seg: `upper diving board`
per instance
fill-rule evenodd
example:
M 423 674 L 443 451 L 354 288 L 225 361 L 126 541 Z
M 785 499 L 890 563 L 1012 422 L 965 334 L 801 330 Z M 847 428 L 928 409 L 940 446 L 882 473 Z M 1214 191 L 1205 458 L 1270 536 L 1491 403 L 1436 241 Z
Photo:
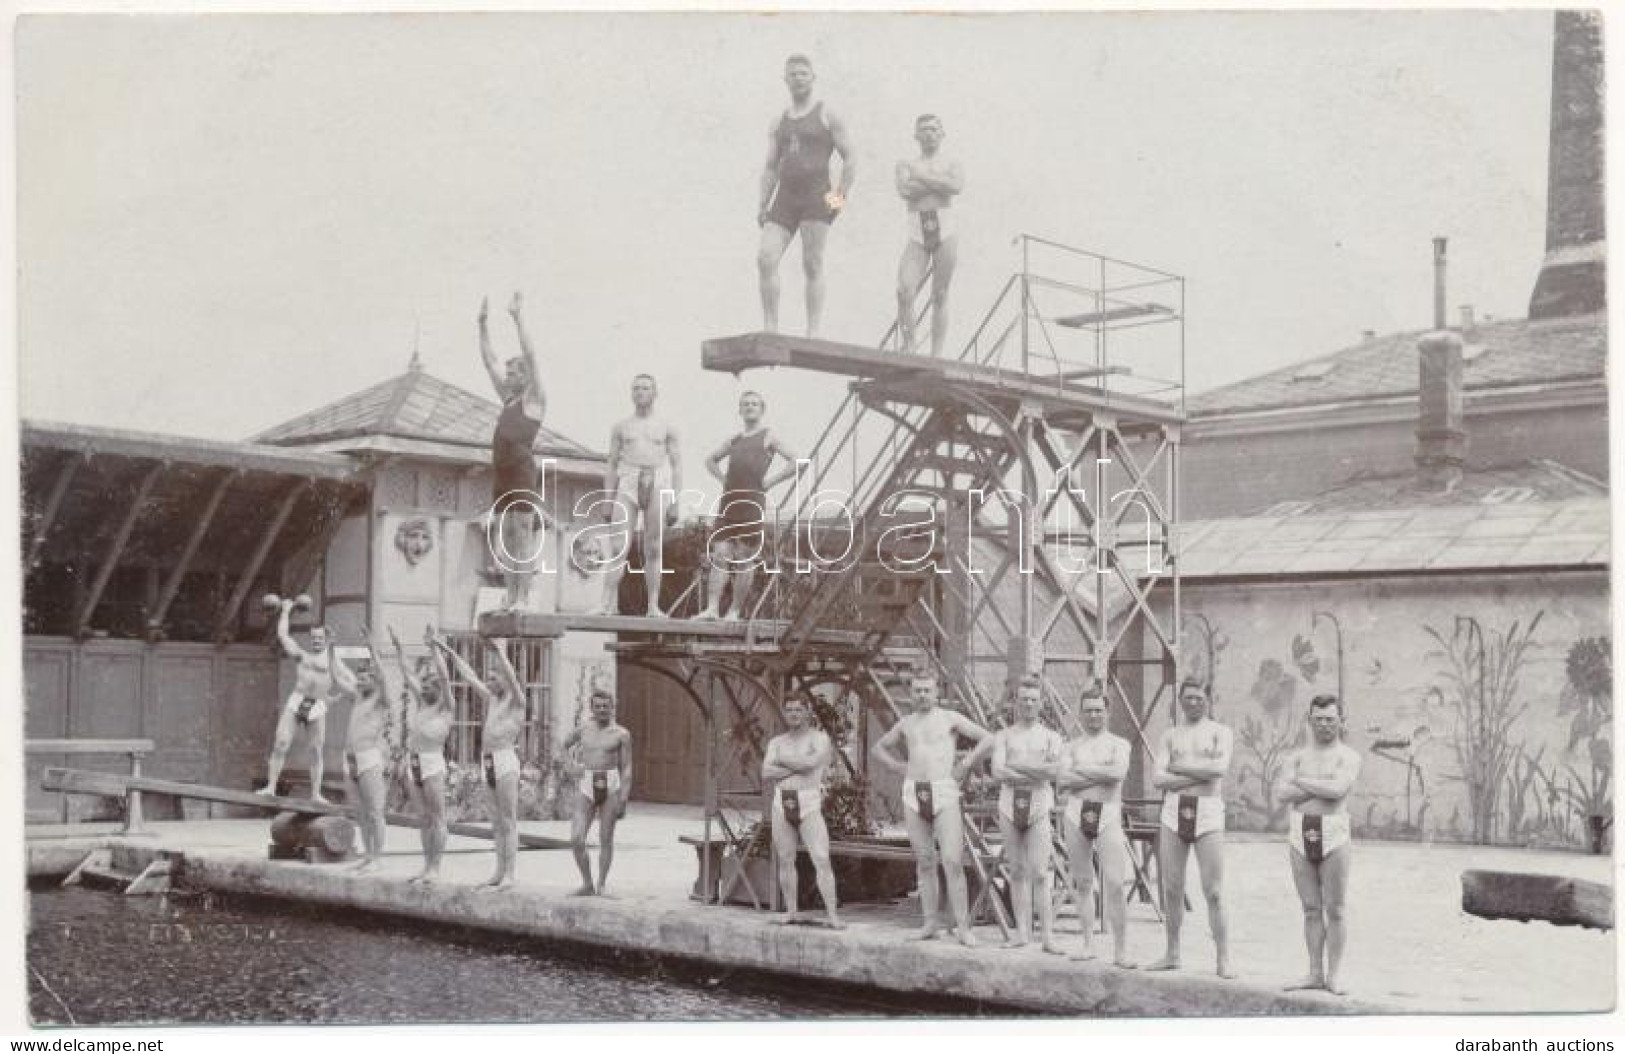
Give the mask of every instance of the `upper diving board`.
M 1109 412 L 1121 418 L 1166 424 L 1183 422 L 1183 416 L 1174 405 L 1138 396 L 1117 393 L 1077 382 L 1077 375 L 1044 374 L 951 359 L 891 352 L 857 345 L 778 333 L 757 332 L 703 341 L 702 366 L 709 370 L 737 374 L 749 368 L 788 367 L 860 378 L 879 390 L 898 383 L 900 397 L 910 402 L 927 396 L 932 385 L 946 383 L 969 388 L 992 398 L 1030 400 L 1053 410 L 1073 412 Z

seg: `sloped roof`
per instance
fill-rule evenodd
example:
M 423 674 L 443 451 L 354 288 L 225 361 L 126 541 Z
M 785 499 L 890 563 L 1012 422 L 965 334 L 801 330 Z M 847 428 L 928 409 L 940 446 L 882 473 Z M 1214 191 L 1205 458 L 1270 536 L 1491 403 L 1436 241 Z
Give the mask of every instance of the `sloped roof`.
M 1186 411 L 1193 418 L 1230 413 L 1343 402 L 1414 393 L 1418 388 L 1417 342 L 1426 330 L 1379 336 L 1330 355 L 1309 359 L 1187 398 Z M 1607 336 L 1606 313 L 1545 320 L 1520 320 L 1480 323 L 1463 336 L 1470 355 L 1464 365 L 1464 386 L 1470 390 L 1603 377 L 1606 367 Z
M 1610 506 L 1604 484 L 1551 461 L 1536 461 L 1513 466 L 1466 472 L 1459 486 L 1444 494 L 1421 490 L 1414 475 L 1357 478 L 1302 502 L 1281 503 L 1255 515 L 1196 522 L 1181 526 L 1181 576 L 1187 580 L 1212 577 L 1449 571 L 1607 566 L 1609 559 Z
M 488 446 L 501 407 L 495 402 L 436 378 L 415 367 L 398 376 L 349 395 L 266 430 L 253 437 L 253 442 L 286 446 L 303 445 L 362 436 L 383 435 L 478 446 Z M 543 426 L 534 445 L 537 452 L 595 456 L 587 447 Z

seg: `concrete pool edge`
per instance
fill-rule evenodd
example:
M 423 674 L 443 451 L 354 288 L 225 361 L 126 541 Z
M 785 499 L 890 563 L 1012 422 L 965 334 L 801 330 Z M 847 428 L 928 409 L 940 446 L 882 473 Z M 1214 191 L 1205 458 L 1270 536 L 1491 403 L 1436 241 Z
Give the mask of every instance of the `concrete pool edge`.
M 390 878 L 356 876 L 331 868 L 253 860 L 225 851 L 186 850 L 180 873 L 185 886 L 223 893 L 281 898 L 444 924 L 775 975 L 869 987 L 900 995 L 929 995 L 1052 1014 L 1114 1016 L 1257 1016 L 1395 1013 L 1396 1009 L 1314 993 L 1292 993 L 1190 973 L 1156 975 L 996 949 L 969 950 L 944 941 L 918 944 L 889 933 L 883 937 L 769 925 L 763 916 L 722 908 L 658 908 L 626 902 L 541 894 L 529 891 L 480 892 L 477 887 L 446 883 L 423 887 Z M 131 852 L 158 852 L 154 845 L 124 842 Z M 92 847 L 87 840 L 75 847 L 81 854 Z

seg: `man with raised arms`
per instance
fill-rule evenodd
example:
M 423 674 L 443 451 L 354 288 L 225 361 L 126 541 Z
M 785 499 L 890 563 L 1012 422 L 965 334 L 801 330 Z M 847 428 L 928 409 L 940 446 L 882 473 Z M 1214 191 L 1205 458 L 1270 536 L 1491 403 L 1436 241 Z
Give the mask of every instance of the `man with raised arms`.
M 518 796 L 521 766 L 516 747 L 524 726 L 527 707 L 525 694 L 500 640 L 484 639 L 491 657 L 491 672 L 483 682 L 469 663 L 454 651 L 447 649 L 446 655 L 470 689 L 481 701 L 485 714 L 481 737 L 481 755 L 483 776 L 490 793 L 496 863 L 494 875 L 483 885 L 486 889 L 510 887 L 514 882 L 518 848 Z
M 823 777 L 834 755 L 829 736 L 815 724 L 808 700 L 798 695 L 785 700 L 783 709 L 787 730 L 771 739 L 766 749 L 761 771 L 764 779 L 775 782 L 771 810 L 772 838 L 778 861 L 778 878 L 788 913 L 780 922 L 793 925 L 802 921 L 798 908 L 797 856 L 799 847 L 804 845 L 814 866 L 817 885 L 825 907 L 829 928 L 844 929 L 838 916 L 836 887 L 830 860 L 828 830 L 821 810 Z
M 533 444 L 547 407 L 534 352 L 523 321 L 521 293 L 515 292 L 508 308 L 517 330 L 521 355 L 510 359 L 500 368 L 493 350 L 487 326 L 488 300 L 482 299 L 478 317 L 479 345 L 482 361 L 502 404 L 492 438 L 494 536 L 505 587 L 503 610 L 525 609 L 539 554 L 535 534 L 540 508 Z
M 720 523 L 710 538 L 710 570 L 707 583 L 708 603 L 696 618 L 738 620 L 745 614 L 757 564 L 763 560 L 764 526 L 767 513 L 767 493 L 776 485 L 797 475 L 796 455 L 761 421 L 765 413 L 765 400 L 758 392 L 748 391 L 740 396 L 739 411 L 745 430 L 720 445 L 707 459 L 706 468 L 725 488 L 719 505 Z M 731 578 L 732 604 L 726 616 L 721 614 L 723 589 Z M 770 478 L 768 472 L 775 458 L 782 458 L 788 466 Z M 724 460 L 727 464 L 726 474 L 720 469 Z
M 390 701 L 384 686 L 379 659 L 368 635 L 366 642 L 370 663 L 353 673 L 343 658 L 335 654 L 332 670 L 335 687 L 353 698 L 345 747 L 345 772 L 355 792 L 351 798 L 357 805 L 357 820 L 363 844 L 363 858 L 355 867 L 358 873 L 371 873 L 379 866 L 386 830 L 385 809 L 387 801 L 387 744 L 383 735 L 391 713 Z
M 802 240 L 808 337 L 818 337 L 824 298 L 823 257 L 830 225 L 843 208 L 856 173 L 855 157 L 845 125 L 828 107 L 813 98 L 814 73 L 808 57 L 796 53 L 786 60 L 784 78 L 792 103 L 770 126 L 768 150 L 762 176 L 757 220 L 761 233 L 758 255 L 759 280 L 765 330 L 778 333 L 779 266 L 791 240 L 799 235 Z M 839 188 L 831 191 L 830 160 L 837 151 L 842 159 Z
M 610 561 L 604 579 L 604 593 L 595 614 L 617 614 L 619 584 L 629 560 L 631 534 L 641 523 L 644 575 L 647 594 L 647 617 L 665 617 L 659 606 L 662 580 L 662 545 L 665 528 L 676 523 L 682 471 L 677 429 L 653 415 L 658 386 L 650 374 L 638 374 L 631 385 L 634 414 L 612 428 L 603 491 L 614 499 L 599 501 L 605 507 L 604 522 L 615 527 L 604 536 L 613 538 L 617 556 Z
M 1231 764 L 1233 732 L 1210 717 L 1210 695 L 1204 683 L 1189 679 L 1181 682 L 1176 723 L 1161 736 L 1151 783 L 1164 794 L 1160 818 L 1158 856 L 1162 879 L 1167 948 L 1163 957 L 1145 968 L 1149 970 L 1171 970 L 1180 967 L 1180 933 L 1184 912 L 1185 876 L 1189 855 L 1194 847 L 1216 952 L 1218 976 L 1233 978 L 1228 951 L 1227 926 L 1223 905 L 1223 860 L 1225 817 L 1222 782 Z
M 1343 716 L 1341 700 L 1330 694 L 1313 697 L 1308 710 L 1312 742 L 1293 754 L 1285 765 L 1277 798 L 1289 804 L 1289 857 L 1294 881 L 1303 909 L 1305 938 L 1309 956 L 1309 972 L 1305 979 L 1287 989 L 1322 989 L 1338 995 L 1346 994 L 1338 979 L 1345 943 L 1345 902 L 1352 851 L 1350 818 L 1345 803 L 1361 769 L 1361 755 L 1342 742 Z
M 578 784 L 571 833 L 573 854 L 584 884 L 572 895 L 604 895 L 613 858 L 615 829 L 626 808 L 632 777 L 632 742 L 630 732 L 615 721 L 615 698 L 603 689 L 593 689 L 590 701 L 590 720 L 570 733 L 563 745 L 568 771 Z M 599 822 L 600 854 L 597 886 L 593 882 L 591 860 L 585 842 L 594 818 Z
M 440 651 L 446 647 L 431 628 L 426 628 L 424 637 L 429 653 L 419 658 L 416 672 L 408 665 L 401 642 L 391 627 L 390 633 L 409 707 L 407 745 L 412 792 L 419 810 L 420 837 L 424 858 L 424 869 L 408 881 L 414 883 L 435 881 L 438 877 L 447 838 L 445 807 L 445 778 L 447 770 L 444 749 L 454 718 L 454 704 L 449 687 L 450 679 Z
M 919 940 L 931 939 L 940 931 L 938 865 L 945 870 L 949 901 L 961 944 L 976 946 L 969 919 L 967 887 L 963 867 L 964 837 L 960 803 L 960 786 L 990 733 L 959 713 L 937 707 L 938 683 L 934 675 L 920 674 L 910 682 L 913 712 L 903 717 L 877 741 L 871 751 L 877 761 L 904 776 L 902 796 L 907 831 L 916 859 L 923 920 Z M 956 752 L 956 735 L 972 740 L 973 751 L 961 757 Z M 906 760 L 895 752 L 899 744 L 907 751 Z
M 1129 768 L 1131 749 L 1128 741 L 1106 730 L 1107 706 L 1099 685 L 1086 688 L 1078 704 L 1082 734 L 1065 744 L 1057 783 L 1067 794 L 1064 816 L 1067 852 L 1083 929 L 1083 951 L 1074 960 L 1094 959 L 1092 918 L 1094 862 L 1098 854 L 1101 877 L 1103 913 L 1113 942 L 1113 964 L 1131 970 L 1135 964 L 1126 955 L 1126 905 L 1131 866 L 1130 848 L 1123 825 L 1121 787 Z
M 1040 723 L 1041 689 L 1037 679 L 1030 676 L 1022 679 L 1015 693 L 1015 723 L 993 734 L 991 772 L 1000 787 L 996 813 L 1010 878 L 1017 931 L 1005 946 L 1018 948 L 1031 942 L 1034 902 L 1037 902 L 1043 951 L 1053 954 L 1064 954 L 1053 940 L 1053 903 L 1050 894 L 1053 831 L 1051 813 L 1056 801 L 1052 781 L 1061 755 L 1062 737 Z
M 958 236 L 953 223 L 952 201 L 964 188 L 964 174 L 959 162 L 942 156 L 939 149 L 946 134 L 939 118 L 927 113 L 917 118 L 914 133 L 921 151 L 916 159 L 899 161 L 895 171 L 896 189 L 907 205 L 907 236 L 898 271 L 898 325 L 904 351 L 914 351 L 914 301 L 930 269 L 932 284 L 931 345 L 933 357 L 942 355 L 947 332 L 949 291 L 957 260 Z
M 268 764 L 267 781 L 255 793 L 274 796 L 296 732 L 304 732 L 311 752 L 310 771 L 312 800 L 323 802 L 322 785 L 324 771 L 325 721 L 332 684 L 332 655 L 329 632 L 324 625 L 310 629 L 310 650 L 303 649 L 289 631 L 289 618 L 296 601 L 279 599 L 277 634 L 285 655 L 297 660 L 296 683 L 279 716 Z

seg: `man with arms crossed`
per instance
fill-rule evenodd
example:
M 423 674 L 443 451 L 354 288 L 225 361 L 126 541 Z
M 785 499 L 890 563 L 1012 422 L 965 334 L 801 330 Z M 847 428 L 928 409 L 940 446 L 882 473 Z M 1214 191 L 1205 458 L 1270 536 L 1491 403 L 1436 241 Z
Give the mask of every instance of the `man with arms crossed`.
M 719 505 L 721 523 L 712 535 L 710 550 L 711 568 L 707 582 L 708 604 L 696 618 L 738 620 L 744 616 L 757 563 L 763 559 L 764 525 L 768 492 L 779 483 L 796 476 L 796 457 L 762 421 L 766 402 L 760 394 L 749 390 L 740 397 L 739 410 L 745 430 L 719 446 L 706 460 L 706 467 L 725 488 Z M 731 578 L 733 602 L 727 615 L 721 615 L 723 587 Z M 768 471 L 776 457 L 784 458 L 788 466 L 780 473 L 768 478 Z M 719 467 L 727 461 L 726 475 Z
M 928 114 L 916 118 L 915 135 L 921 151 L 918 159 L 899 161 L 896 167 L 896 189 L 907 205 L 908 232 L 898 271 L 898 326 L 904 352 L 915 349 L 914 302 L 930 267 L 932 277 L 931 355 L 942 355 L 947 331 L 949 289 L 957 261 L 957 234 L 952 223 L 952 199 L 964 189 L 964 175 L 959 162 L 942 157 L 938 150 L 946 134 L 938 117 Z
M 681 491 L 681 460 L 677 430 L 653 415 L 657 389 L 653 376 L 639 373 L 631 384 L 634 415 L 616 424 L 612 430 L 603 490 L 615 497 L 606 504 L 605 524 L 613 522 L 617 529 L 606 535 L 615 537 L 618 556 L 610 564 L 604 577 L 604 593 L 596 614 L 618 614 L 618 590 L 631 552 L 630 537 L 641 521 L 644 574 L 647 593 L 647 618 L 665 617 L 659 606 L 662 578 L 662 545 L 664 528 L 677 522 L 676 498 Z
M 820 101 L 813 100 L 814 72 L 807 56 L 795 54 L 786 61 L 784 78 L 791 97 L 791 105 L 769 128 L 769 146 L 762 176 L 757 222 L 761 231 L 758 259 L 759 279 L 765 331 L 778 332 L 779 266 L 791 240 L 799 234 L 802 240 L 808 337 L 818 336 L 824 297 L 823 256 L 830 225 L 842 209 L 855 176 L 855 157 L 843 122 Z M 837 151 L 843 160 L 838 190 L 830 191 L 830 159 Z
M 1114 944 L 1113 964 L 1123 969 L 1135 968 L 1126 953 L 1126 908 L 1130 863 L 1130 847 L 1123 827 L 1121 785 L 1129 770 L 1130 743 L 1106 730 L 1107 708 L 1102 691 L 1098 685 L 1085 689 L 1078 708 L 1083 733 L 1065 745 L 1057 784 L 1068 793 L 1064 816 L 1067 849 L 1080 917 L 1083 921 L 1084 949 L 1074 960 L 1093 960 L 1093 862 L 1097 853 L 1101 875 L 1103 913 Z
M 1337 980 L 1345 943 L 1345 901 L 1352 849 L 1350 820 L 1345 803 L 1362 767 L 1360 755 L 1342 742 L 1343 718 L 1341 701 L 1334 695 L 1320 695 L 1311 700 L 1308 717 L 1313 742 L 1293 754 L 1286 764 L 1277 798 L 1291 805 L 1289 829 L 1290 861 L 1294 882 L 1303 907 L 1305 937 L 1309 955 L 1309 975 L 1287 989 L 1323 989 L 1339 996 L 1346 993 Z
M 332 654 L 329 632 L 325 626 L 315 626 L 310 631 L 311 651 L 303 649 L 289 631 L 289 618 L 296 601 L 280 598 L 277 634 L 286 656 L 297 660 L 296 684 L 279 716 L 272 750 L 268 759 L 267 782 L 255 792 L 261 795 L 274 795 L 296 731 L 305 731 L 311 752 L 310 772 L 312 801 L 323 802 L 322 785 L 324 771 L 325 719 L 332 686 Z
M 1180 929 L 1183 920 L 1186 867 L 1193 844 L 1216 950 L 1218 976 L 1234 978 L 1228 955 L 1227 926 L 1222 904 L 1224 828 L 1223 778 L 1232 762 L 1233 732 L 1210 717 L 1210 694 L 1203 683 L 1188 679 L 1180 684 L 1177 724 L 1165 732 L 1160 742 L 1151 783 L 1164 794 L 1159 827 L 1158 857 L 1162 878 L 1167 948 L 1163 957 L 1145 968 L 1149 970 L 1172 970 L 1180 966 Z
M 1010 876 L 1017 931 L 1005 947 L 1021 947 L 1031 942 L 1034 900 L 1037 899 L 1043 951 L 1053 954 L 1063 954 L 1053 939 L 1053 905 L 1050 894 L 1053 835 L 1051 813 L 1056 799 L 1052 783 L 1061 754 L 1062 738 L 1038 721 L 1042 693 L 1037 679 L 1028 676 L 1018 684 L 1015 699 L 1015 724 L 994 733 L 991 772 L 1000 787 L 997 809 L 997 819 Z
M 522 355 L 509 359 L 500 370 L 487 328 L 488 300 L 482 300 L 478 317 L 479 344 L 482 361 L 503 405 L 492 436 L 493 504 L 492 508 L 505 587 L 504 610 L 525 609 L 539 554 L 534 535 L 541 496 L 535 493 L 537 478 L 533 447 L 546 407 L 533 348 L 522 320 L 522 297 L 517 291 L 507 309 L 516 326 Z
M 818 888 L 824 903 L 830 929 L 844 929 L 838 916 L 836 887 L 829 856 L 829 835 L 821 810 L 823 777 L 834 755 L 829 736 L 814 723 L 809 703 L 801 696 L 792 696 L 785 701 L 783 708 L 787 731 L 772 738 L 766 749 L 761 771 L 764 779 L 775 782 L 771 810 L 772 839 L 778 860 L 778 876 L 787 911 L 780 924 L 796 924 L 802 921 L 798 909 L 797 848 L 804 844 L 814 866 Z
M 563 744 L 572 778 L 578 780 L 571 836 L 574 857 L 584 883 L 572 896 L 604 895 L 613 858 L 615 828 L 626 808 L 632 774 L 632 741 L 629 731 L 615 722 L 615 699 L 604 689 L 594 689 L 591 695 L 589 722 L 571 732 Z M 591 861 L 586 845 L 589 829 L 595 817 L 599 821 L 600 855 L 597 887 L 593 883 Z
M 356 792 L 350 800 L 357 802 L 357 818 L 363 845 L 363 859 L 354 866 L 357 873 L 370 873 L 379 867 L 386 832 L 385 810 L 387 795 L 386 777 L 387 747 L 383 733 L 391 711 L 389 698 L 384 690 L 378 657 L 369 636 L 366 643 L 371 663 L 353 674 L 342 657 L 334 655 L 333 674 L 335 685 L 353 697 L 345 749 L 345 771 Z
M 918 940 L 932 939 L 939 931 L 938 862 L 946 872 L 949 901 L 961 944 L 976 946 L 970 927 L 967 890 L 963 865 L 964 837 L 960 803 L 960 786 L 990 733 L 959 713 L 937 707 L 938 683 L 934 675 L 920 674 L 911 681 L 912 713 L 899 720 L 871 749 L 875 760 L 904 776 L 902 794 L 907 832 L 916 857 L 918 881 L 924 921 Z M 956 734 L 973 741 L 972 752 L 956 759 Z M 893 746 L 901 743 L 907 751 L 906 761 L 897 755 Z

